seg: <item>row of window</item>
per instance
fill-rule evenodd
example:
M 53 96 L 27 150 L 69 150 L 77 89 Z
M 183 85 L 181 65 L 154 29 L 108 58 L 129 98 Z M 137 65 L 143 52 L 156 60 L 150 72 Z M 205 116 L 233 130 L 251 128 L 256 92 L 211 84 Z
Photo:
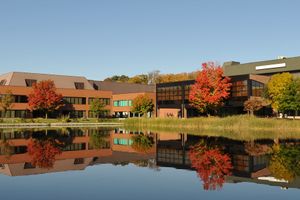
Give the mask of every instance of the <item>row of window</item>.
M 15 103 L 27 103 L 28 101 L 28 97 L 25 95 L 12 95 L 13 99 L 12 97 L 12 102 Z M 1 102 L 3 95 L 0 95 L 0 102 Z
M 129 146 L 133 144 L 133 141 L 130 139 L 116 138 L 115 137 L 113 141 L 115 145 L 118 145 Z
M 86 103 L 86 98 L 84 97 L 64 97 L 63 99 L 66 104 L 74 104 L 85 105 Z M 110 99 L 108 98 L 99 98 L 101 102 L 105 105 L 110 105 Z M 97 98 L 89 98 L 89 104 L 91 104 L 91 102 L 95 99 Z
M 242 80 L 244 81 L 236 81 L 232 83 L 232 90 L 231 88 L 232 96 L 235 97 L 244 97 L 248 96 L 248 81 L 246 80 Z M 252 96 L 262 96 L 263 94 L 264 88 L 264 84 L 253 80 L 251 80 L 251 88 Z
M 116 100 L 118 101 L 114 101 L 113 104 L 115 107 L 119 107 L 132 106 L 132 100 Z
M 105 105 L 110 105 L 110 98 L 99 98 L 101 103 L 103 103 Z M 92 101 L 96 99 L 97 98 L 89 98 L 89 103 L 90 105 Z
M 190 85 L 186 85 L 182 86 L 178 86 L 166 87 L 157 88 L 157 100 L 160 101 L 166 101 L 164 102 L 173 101 L 182 101 L 182 99 L 187 100 L 189 99 Z

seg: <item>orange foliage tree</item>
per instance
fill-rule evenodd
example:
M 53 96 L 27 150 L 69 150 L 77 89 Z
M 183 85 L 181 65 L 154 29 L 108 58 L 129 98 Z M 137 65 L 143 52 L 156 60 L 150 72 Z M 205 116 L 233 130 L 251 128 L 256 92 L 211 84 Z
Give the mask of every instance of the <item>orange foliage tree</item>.
M 31 139 L 29 142 L 27 147 L 28 153 L 32 158 L 31 163 L 33 166 L 37 166 L 41 168 L 45 168 L 49 169 L 52 168 L 55 162 L 55 156 L 61 153 L 61 152 L 60 148 L 55 145 L 55 141 L 54 143 L 51 139 L 43 140 L 41 140 Z
M 223 69 L 219 66 L 215 66 L 214 62 L 202 63 L 202 69 L 197 76 L 195 84 L 191 86 L 189 98 L 191 105 L 202 113 L 207 113 L 211 111 L 214 111 L 222 105 L 223 100 L 229 97 L 231 84 L 229 78 L 223 76 Z
M 40 110 L 44 112 L 45 112 L 46 119 L 48 117 L 48 113 L 57 109 L 59 109 L 59 107 L 63 105 L 62 99 L 62 95 L 57 93 L 56 92 L 56 88 L 54 82 L 51 80 L 47 80 L 45 81 L 41 81 L 38 83 L 33 85 L 33 90 L 28 96 L 28 103 L 31 110 Z
M 189 157 L 191 162 L 191 166 L 196 169 L 199 176 L 203 182 L 203 188 L 206 190 L 215 190 L 222 187 L 225 180 L 225 175 L 231 175 L 232 165 L 230 157 L 227 155 L 222 153 L 217 147 L 211 148 L 207 147 L 203 142 L 201 142 L 193 146 L 192 146 L 189 152 Z

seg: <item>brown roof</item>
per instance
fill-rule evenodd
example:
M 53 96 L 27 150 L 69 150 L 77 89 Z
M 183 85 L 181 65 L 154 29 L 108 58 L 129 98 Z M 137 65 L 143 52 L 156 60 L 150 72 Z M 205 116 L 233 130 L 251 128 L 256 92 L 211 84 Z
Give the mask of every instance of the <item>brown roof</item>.
M 105 90 L 112 91 L 113 94 L 117 94 L 136 93 L 150 92 L 149 93 L 155 92 L 155 85 L 138 84 L 130 83 L 123 83 L 107 81 L 99 81 L 89 80 L 89 81 L 94 88 L 100 90 Z
M 73 83 L 77 82 L 84 83 L 84 89 L 93 89 L 92 85 L 89 82 L 85 77 L 79 76 L 56 75 L 52 74 L 29 73 L 27 73 L 29 72 L 12 72 L 1 75 L 0 76 L 0 81 L 2 80 L 6 80 L 5 86 L 6 85 L 15 86 L 26 86 L 26 84 L 25 80 L 28 79 L 32 79 L 37 81 L 38 82 L 44 80 L 53 80 L 57 88 L 60 88 L 75 89 L 75 84 Z

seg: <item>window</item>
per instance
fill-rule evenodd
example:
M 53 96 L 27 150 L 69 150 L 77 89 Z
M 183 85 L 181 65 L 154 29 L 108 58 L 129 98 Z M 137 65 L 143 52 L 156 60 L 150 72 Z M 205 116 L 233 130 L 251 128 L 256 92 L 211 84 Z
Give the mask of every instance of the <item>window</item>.
M 110 105 L 110 98 L 99 98 L 101 102 L 105 105 Z M 91 104 L 91 102 L 96 98 L 89 98 L 88 102 L 89 100 L 89 104 Z
M 99 90 L 99 88 L 97 84 L 93 83 L 93 87 L 95 90 Z
M 75 86 L 76 89 L 80 89 L 83 90 L 84 88 L 84 83 L 82 82 L 74 82 Z
M 263 94 L 264 88 L 264 84 L 256 81 L 252 80 L 252 96 L 254 96 L 261 97 Z
M 237 81 L 232 83 L 232 96 L 235 97 L 243 97 L 248 96 L 248 87 L 247 80 L 242 80 L 244 81 Z
M 132 100 L 117 100 L 119 101 L 114 101 L 113 104 L 115 107 L 123 107 L 132 106 Z
M 0 81 L 0 85 L 5 85 L 6 84 L 6 80 L 4 79 Z
M 30 163 L 32 162 L 25 162 L 24 167 L 24 169 L 32 169 L 37 168 L 35 166 Z
M 74 161 L 74 165 L 83 164 L 84 164 L 84 158 L 75 158 Z
M 101 111 L 99 118 L 100 117 L 108 117 L 110 113 L 110 111 L 108 110 L 105 110 Z M 96 118 L 96 116 L 97 116 L 95 112 L 91 111 L 89 111 L 88 116 L 88 117 L 92 118 Z
M 24 95 L 14 95 L 14 103 L 28 103 L 28 97 Z
M 64 97 L 63 99 L 66 104 L 77 104 L 82 105 L 86 104 L 86 98 L 84 97 Z
M 34 83 L 35 85 L 37 82 L 37 80 L 31 79 L 25 79 L 26 86 L 28 87 L 32 87 Z

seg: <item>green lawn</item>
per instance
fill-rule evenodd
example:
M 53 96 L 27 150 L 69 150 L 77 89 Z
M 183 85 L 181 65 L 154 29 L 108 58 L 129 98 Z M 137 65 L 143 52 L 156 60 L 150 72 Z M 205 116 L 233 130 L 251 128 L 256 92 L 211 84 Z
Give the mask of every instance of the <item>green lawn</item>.
M 184 119 L 170 118 L 163 119 L 155 118 L 150 119 L 148 118 L 133 118 L 125 120 L 124 123 L 125 128 L 132 130 L 137 130 L 159 132 L 166 132 L 187 133 L 199 135 L 220 136 L 228 137 L 234 139 L 250 140 L 268 138 L 268 139 L 287 138 L 300 138 L 300 120 L 294 120 L 270 118 L 263 118 L 251 117 L 243 115 L 238 116 L 224 117 L 225 118 L 215 117 L 205 117 Z

